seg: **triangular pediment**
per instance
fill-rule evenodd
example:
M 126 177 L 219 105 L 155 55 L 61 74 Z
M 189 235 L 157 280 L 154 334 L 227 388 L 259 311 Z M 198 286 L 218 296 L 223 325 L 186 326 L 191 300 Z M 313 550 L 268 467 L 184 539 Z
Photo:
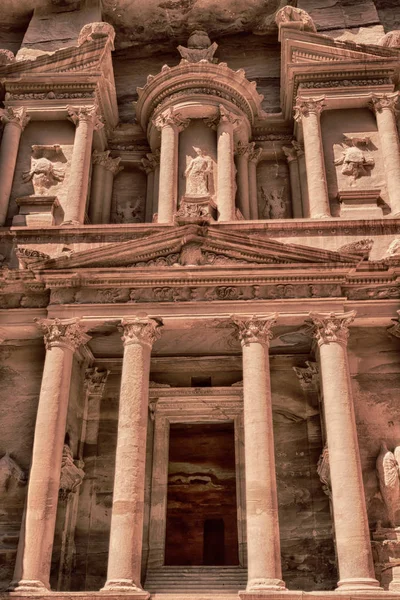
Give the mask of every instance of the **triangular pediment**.
M 109 245 L 95 249 L 87 250 L 51 259 L 40 259 L 31 261 L 29 267 L 36 272 L 88 269 L 125 269 L 157 269 L 183 267 L 243 267 L 304 265 L 320 265 L 335 264 L 349 266 L 357 264 L 360 260 L 359 256 L 292 244 L 286 244 L 273 240 L 267 240 L 259 236 L 219 231 L 215 228 L 210 228 L 193 225 L 186 225 L 146 236 L 135 240 Z

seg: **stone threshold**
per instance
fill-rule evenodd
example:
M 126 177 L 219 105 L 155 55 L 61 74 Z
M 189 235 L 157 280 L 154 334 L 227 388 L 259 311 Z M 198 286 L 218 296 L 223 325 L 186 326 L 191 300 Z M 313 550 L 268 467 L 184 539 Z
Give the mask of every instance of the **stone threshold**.
M 336 598 L 343 600 L 400 600 L 400 592 L 376 590 L 357 592 L 321 591 L 292 591 L 248 592 L 228 593 L 220 590 L 203 592 L 189 592 L 166 593 L 156 592 L 149 595 L 145 594 L 133 594 L 129 593 L 89 591 L 85 592 L 66 592 L 50 591 L 44 594 L 42 593 L 0 592 L 0 600 L 23 599 L 31 598 L 37 600 L 41 598 L 50 598 L 54 600 L 80 599 L 95 600 L 143 600 L 149 596 L 149 600 L 212 600 L 216 597 L 220 600 L 237 600 L 238 596 L 242 600 L 286 600 L 332 600 Z

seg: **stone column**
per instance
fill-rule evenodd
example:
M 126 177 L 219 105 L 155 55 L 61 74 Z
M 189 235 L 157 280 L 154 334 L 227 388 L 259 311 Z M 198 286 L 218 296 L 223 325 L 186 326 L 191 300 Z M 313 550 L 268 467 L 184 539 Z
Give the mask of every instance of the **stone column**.
M 296 150 L 292 145 L 288 147 L 283 147 L 282 149 L 286 157 L 288 163 L 289 169 L 290 185 L 291 189 L 292 207 L 293 218 L 303 218 L 302 205 L 301 192 L 299 171 L 298 160 L 298 156 Z
M 141 160 L 142 166 L 147 176 L 146 196 L 145 215 L 145 222 L 150 223 L 152 222 L 153 218 L 154 195 L 155 191 L 155 175 L 156 161 L 154 155 L 149 153 L 145 158 Z
M 272 334 L 271 330 L 276 320 L 276 314 L 263 316 L 243 317 L 234 315 L 233 320 L 237 328 L 242 347 L 243 357 L 244 430 L 245 445 L 247 541 L 248 557 L 248 576 L 247 591 L 251 592 L 271 590 L 284 590 L 285 586 L 282 580 L 276 475 L 275 464 L 271 390 L 270 385 L 269 344 Z
M 237 179 L 238 181 L 238 206 L 244 218 L 248 221 L 251 217 L 249 189 L 249 154 L 254 150 L 254 143 L 250 144 L 239 141 L 236 148 Z
M 46 348 L 46 355 L 37 414 L 26 510 L 26 517 L 21 578 L 16 587 L 17 592 L 36 592 L 45 593 L 50 587 L 49 581 L 61 469 L 73 359 L 75 350 L 90 339 L 84 332 L 77 319 L 64 320 L 54 319 L 45 319 L 37 321 L 43 331 Z
M 229 112 L 224 106 L 220 105 L 219 112 L 219 120 L 217 128 L 217 153 L 218 169 L 217 174 L 218 188 L 217 199 L 218 221 L 230 221 L 235 220 L 235 187 L 234 145 L 233 138 L 234 126 L 240 123 L 241 118 L 233 113 Z
M 26 115 L 26 108 L 15 108 L 9 107 L 4 109 L 0 109 L 0 119 L 4 124 L 4 128 L 0 152 L 0 226 L 4 226 L 7 216 L 9 202 L 18 152 L 20 139 L 22 132 L 30 120 Z
M 262 148 L 257 148 L 253 147 L 249 154 L 249 161 L 248 165 L 249 175 L 249 187 L 250 209 L 250 219 L 255 220 L 259 219 L 258 210 L 257 180 L 257 165 L 261 156 L 262 152 Z
M 161 154 L 160 149 L 156 149 L 153 153 L 155 163 L 154 178 L 154 183 L 153 206 L 153 213 L 152 220 L 153 222 L 154 215 L 158 214 L 159 196 L 159 192 L 160 170 L 160 158 Z
M 400 151 L 396 120 L 396 107 L 399 97 L 399 91 L 392 94 L 377 95 L 373 94 L 371 100 L 371 106 L 375 112 L 379 134 L 382 154 L 385 168 L 386 181 L 392 217 L 396 217 L 400 216 Z
M 306 168 L 307 172 L 308 193 L 311 218 L 325 218 L 330 217 L 330 208 L 326 178 L 320 121 L 320 114 L 324 106 L 324 98 L 297 98 L 294 117 L 296 121 L 301 122 L 303 129 Z
M 63 224 L 79 225 L 84 223 L 88 186 L 92 143 L 94 130 L 104 126 L 97 116 L 97 109 L 95 106 L 89 107 L 76 107 L 68 106 L 67 108 L 70 120 L 76 125 L 76 129 L 71 164 L 67 200 L 65 207 L 64 218 Z
M 92 155 L 92 161 L 93 169 L 92 173 L 91 192 L 89 211 L 89 217 L 92 224 L 110 223 L 110 216 L 114 176 L 124 168 L 120 166 L 121 157 L 113 159 L 109 156 L 110 151 L 99 152 L 95 150 Z
M 301 143 L 295 140 L 292 144 L 296 152 L 298 159 L 298 166 L 300 183 L 301 197 L 302 212 L 303 218 L 310 218 L 310 209 L 308 191 L 307 168 L 306 170 L 304 147 Z
M 161 146 L 160 165 L 159 188 L 161 192 L 158 204 L 158 223 L 172 223 L 174 214 L 177 209 L 178 171 L 178 152 L 179 132 L 183 130 L 189 123 L 189 119 L 183 119 L 179 113 L 175 113 L 172 109 L 168 109 L 153 121 L 155 127 L 161 131 Z
M 372 591 L 380 585 L 374 576 L 374 572 L 360 458 L 358 444 L 347 352 L 348 327 L 354 318 L 355 311 L 340 314 L 330 313 L 310 313 L 310 326 L 318 345 L 326 430 L 329 455 L 333 510 L 339 571 L 340 577 L 337 590 L 349 592 L 368 590 Z
M 159 328 L 160 322 L 145 317 L 122 320 L 124 351 L 121 383 L 116 461 L 107 581 L 103 591 L 112 591 L 146 594 L 142 589 L 140 580 L 141 568 L 143 526 L 146 446 L 149 376 L 151 351 L 153 343 L 160 335 Z

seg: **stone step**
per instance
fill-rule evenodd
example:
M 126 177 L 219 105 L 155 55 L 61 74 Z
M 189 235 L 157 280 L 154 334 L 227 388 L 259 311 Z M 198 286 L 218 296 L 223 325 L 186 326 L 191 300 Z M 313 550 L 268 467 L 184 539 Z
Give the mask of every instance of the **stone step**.
M 203 566 L 193 567 L 181 567 L 164 567 L 157 569 L 149 569 L 147 575 L 145 583 L 145 588 L 150 592 L 205 592 L 209 591 L 238 593 L 236 592 L 240 590 L 245 589 L 247 581 L 247 571 L 240 567 L 235 566 L 231 567 L 207 567 Z

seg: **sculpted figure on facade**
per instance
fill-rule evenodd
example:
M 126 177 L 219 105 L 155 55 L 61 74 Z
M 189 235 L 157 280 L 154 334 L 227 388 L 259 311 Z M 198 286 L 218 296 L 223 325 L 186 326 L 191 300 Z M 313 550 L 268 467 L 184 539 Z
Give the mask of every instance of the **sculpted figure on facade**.
M 359 146 L 363 146 L 367 147 L 371 142 L 370 137 L 349 137 L 345 135 L 343 137 L 343 142 L 347 147 L 343 152 L 341 157 L 335 160 L 334 164 L 338 166 L 342 166 L 341 173 L 350 177 L 350 185 L 354 184 L 359 177 L 369 175 L 370 171 L 369 170 L 374 166 L 375 162 L 372 156 L 368 156 Z
M 376 461 L 376 467 L 380 491 L 387 513 L 388 521 L 391 527 L 395 527 L 400 525 L 400 446 L 397 446 L 393 452 L 389 450 L 385 442 L 381 442 L 381 449 Z
M 191 159 L 185 171 L 186 183 L 186 196 L 193 197 L 203 197 L 210 196 L 210 179 L 212 175 L 213 167 L 211 157 L 202 149 L 198 147 L 193 147 L 196 153 L 196 157 Z
M 275 21 L 279 28 L 286 27 L 305 31 L 316 32 L 316 28 L 312 19 L 308 13 L 302 9 L 291 6 L 285 6 L 276 13 Z
M 62 151 L 60 145 L 44 146 L 34 145 L 32 148 L 33 155 L 30 170 L 23 173 L 22 178 L 25 183 L 32 181 L 35 194 L 42 195 L 46 195 L 48 189 L 63 181 L 65 173 L 63 168 L 57 165 L 62 157 Z
M 74 493 L 80 486 L 84 477 L 83 465 L 83 461 L 74 461 L 72 451 L 68 444 L 64 444 L 63 451 L 61 468 L 60 489 L 59 494 L 62 499 L 66 499 L 70 493 Z
M 117 206 L 116 211 L 118 223 L 137 223 L 142 222 L 142 213 L 144 205 L 144 196 L 139 196 L 133 201 L 129 202 L 123 206 Z
M 285 189 L 284 187 L 278 189 L 274 189 L 268 192 L 265 191 L 264 187 L 261 187 L 261 196 L 263 204 L 263 209 L 262 213 L 264 218 L 269 219 L 277 219 L 286 217 L 286 204 L 284 195 Z

